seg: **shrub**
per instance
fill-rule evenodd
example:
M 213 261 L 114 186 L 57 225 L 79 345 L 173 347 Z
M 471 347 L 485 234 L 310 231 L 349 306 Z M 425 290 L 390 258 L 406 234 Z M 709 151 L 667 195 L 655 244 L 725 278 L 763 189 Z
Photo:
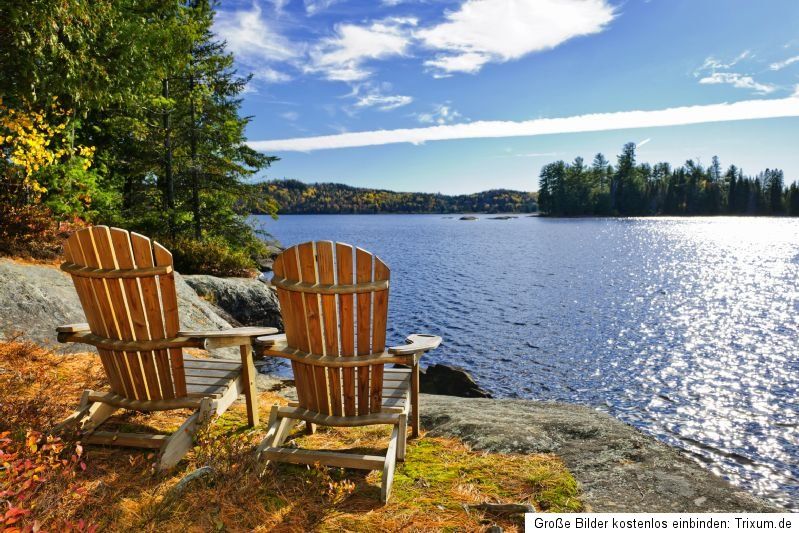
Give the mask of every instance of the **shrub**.
M 235 249 L 223 239 L 216 237 L 211 237 L 201 241 L 188 238 L 180 238 L 163 243 L 172 253 L 176 270 L 184 274 L 205 274 L 219 276 L 254 277 L 258 274 L 252 256 L 248 250 Z

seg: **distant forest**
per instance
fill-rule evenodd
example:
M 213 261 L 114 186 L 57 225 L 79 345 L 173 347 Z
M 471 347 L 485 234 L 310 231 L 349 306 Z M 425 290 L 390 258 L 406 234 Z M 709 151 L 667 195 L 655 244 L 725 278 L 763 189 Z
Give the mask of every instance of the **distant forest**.
M 614 168 L 600 152 L 589 166 L 579 156 L 571 165 L 559 160 L 543 167 L 540 174 L 538 201 L 541 214 L 553 216 L 567 216 L 596 215 L 600 216 L 663 215 L 782 215 L 799 216 L 799 186 L 795 183 L 785 187 L 783 171 L 769 168 L 755 176 L 747 176 L 734 164 L 723 170 L 717 156 L 707 168 L 690 159 L 683 166 L 672 168 L 668 163 L 636 164 L 635 143 L 625 145 Z
M 279 205 L 279 214 L 366 214 L 389 213 L 524 213 L 537 212 L 536 193 L 499 189 L 464 195 L 451 196 L 442 194 L 397 192 L 385 190 L 352 187 L 347 185 L 331 183 L 320 183 L 308 184 L 295 180 L 275 180 L 254 185 L 258 190 L 256 196 L 271 198 Z

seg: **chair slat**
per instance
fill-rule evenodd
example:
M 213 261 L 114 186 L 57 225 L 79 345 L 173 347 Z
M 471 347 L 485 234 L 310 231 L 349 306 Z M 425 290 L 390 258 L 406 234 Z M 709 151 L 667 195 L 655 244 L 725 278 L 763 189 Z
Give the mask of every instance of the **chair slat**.
M 158 276 L 166 336 L 175 337 L 180 329 L 177 298 L 174 277 L 174 273 Z M 182 349 L 169 349 L 173 384 L 176 396 L 181 397 L 187 394 L 183 364 Z M 153 252 L 156 266 L 172 266 L 173 262 L 171 253 L 158 243 L 153 242 Z
M 388 305 L 388 289 L 375 292 L 373 298 L 372 329 L 372 353 L 382 353 L 385 349 Z M 381 394 L 383 386 L 383 373 L 384 365 L 371 365 L 370 400 L 370 412 L 378 412 L 382 404 Z M 390 271 L 383 261 L 375 256 L 374 261 L 374 281 L 387 281 L 390 275 Z
M 338 294 L 340 337 L 340 355 L 345 356 L 355 356 L 354 294 L 350 294 Z M 353 273 L 354 264 L 353 255 L 353 247 L 342 243 L 336 243 L 335 247 L 337 282 L 341 284 L 352 284 L 354 280 Z M 343 368 L 342 372 L 344 415 L 351 416 L 356 416 L 355 387 L 355 370 L 351 368 Z
M 305 316 L 311 353 L 324 353 L 324 346 L 322 335 L 322 325 L 320 313 L 320 298 L 318 294 L 304 293 L 303 297 L 305 308 Z M 308 242 L 297 246 L 298 256 L 300 264 L 300 281 L 308 283 L 318 283 L 314 243 Z M 322 367 L 313 367 L 312 371 L 314 375 L 314 392 L 316 397 L 317 411 L 324 414 L 330 414 L 326 369 Z
M 336 299 L 336 294 L 320 294 L 321 302 L 325 355 L 332 356 L 339 356 L 339 335 Z M 319 283 L 326 284 L 335 284 L 335 273 L 333 247 L 333 243 L 329 241 L 321 241 L 316 243 L 316 251 Z M 340 368 L 328 368 L 327 372 L 329 380 L 328 388 L 332 414 L 338 416 L 342 414 L 342 398 Z
M 294 312 L 292 308 L 292 300 L 291 293 L 284 290 L 278 289 L 277 294 L 282 315 L 287 318 L 284 321 L 284 326 L 287 342 L 291 342 L 293 346 L 298 346 L 298 325 L 294 318 Z M 291 361 L 292 369 L 296 384 L 300 401 L 306 406 L 308 405 L 305 396 L 308 386 L 305 382 L 304 372 L 299 368 L 299 364 L 295 361 Z M 286 254 L 280 254 L 274 259 L 273 268 L 274 275 L 282 277 L 286 276 L 286 272 L 284 264 Z
M 357 303 L 357 355 L 369 355 L 371 351 L 371 343 L 372 293 L 360 293 L 356 295 Z M 356 370 L 358 378 L 358 415 L 369 414 L 369 367 L 361 367 Z M 372 281 L 373 258 L 371 254 L 360 248 L 356 248 L 356 282 L 360 283 Z
M 294 322 L 296 346 L 302 350 L 308 352 L 310 348 L 303 296 L 301 293 L 292 292 L 288 295 L 291 302 L 289 320 Z M 312 368 L 303 364 L 297 364 L 297 371 L 301 382 L 306 384 L 300 400 L 304 407 L 316 411 L 318 403 L 315 392 L 315 381 Z M 297 280 L 301 280 L 297 247 L 291 247 L 282 254 L 285 277 Z
M 148 328 L 148 335 L 150 340 L 155 340 L 167 338 L 165 331 L 159 292 L 158 281 L 153 277 L 139 279 L 140 287 L 143 299 Z M 167 350 L 155 350 L 154 355 L 159 381 L 161 398 L 168 399 L 175 398 L 174 388 L 171 371 L 171 367 Z M 151 267 L 155 265 L 151 240 L 144 236 L 132 232 L 130 235 L 134 261 L 138 267 Z

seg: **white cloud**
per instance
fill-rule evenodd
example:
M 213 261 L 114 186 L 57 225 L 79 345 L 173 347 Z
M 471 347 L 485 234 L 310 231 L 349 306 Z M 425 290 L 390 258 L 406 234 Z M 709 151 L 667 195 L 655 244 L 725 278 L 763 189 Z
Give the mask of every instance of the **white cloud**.
M 334 36 L 321 40 L 310 52 L 311 60 L 306 70 L 322 73 L 327 79 L 351 82 L 366 79 L 371 73 L 363 66 L 367 61 L 405 55 L 411 42 L 408 28 L 417 25 L 417 20 L 412 18 L 391 18 L 374 22 L 367 26 L 362 26 L 351 24 L 341 24 L 336 27 Z
M 520 58 L 531 53 L 553 48 L 574 37 L 601 32 L 615 16 L 615 9 L 605 0 L 466 0 L 458 10 L 446 13 L 446 22 L 417 31 L 415 35 L 428 48 L 439 51 L 436 57 L 424 63 L 429 67 L 443 73 L 461 72 L 470 73 L 478 72 L 487 62 L 503 62 Z
M 799 62 L 799 56 L 794 56 L 783 61 L 773 63 L 769 66 L 770 70 L 774 71 L 778 71 L 783 69 L 795 63 Z
M 435 106 L 432 112 L 428 113 L 420 113 L 416 115 L 418 122 L 425 124 L 435 124 L 440 125 L 452 123 L 463 117 L 460 113 L 447 104 L 440 104 Z
M 647 138 L 641 141 L 636 144 L 636 148 L 639 148 L 647 144 L 651 141 L 651 138 Z
M 750 76 L 737 73 L 727 72 L 714 72 L 714 73 L 699 80 L 699 84 L 728 84 L 738 88 L 752 90 L 759 94 L 768 94 L 775 91 L 776 87 L 771 84 L 761 83 L 757 82 Z
M 703 72 L 709 71 L 714 72 L 718 69 L 728 69 L 736 65 L 743 60 L 753 57 L 753 55 L 750 50 L 745 50 L 729 62 L 725 62 L 716 58 L 713 56 L 708 56 L 705 60 L 702 66 L 701 66 L 695 71 L 694 75 L 698 77 Z
M 282 112 L 280 116 L 287 120 L 292 122 L 297 120 L 299 117 L 299 113 L 294 111 L 289 111 L 287 112 Z
M 413 98 L 409 96 L 385 94 L 392 89 L 391 84 L 385 83 L 378 85 L 367 82 L 354 85 L 352 92 L 345 96 L 355 98 L 355 103 L 353 104 L 355 108 L 375 108 L 381 111 L 389 111 L 409 104 L 413 102 Z
M 332 5 L 338 2 L 338 0 L 304 0 L 304 4 L 307 14 L 311 16 L 330 7 Z
M 306 151 L 380 145 L 405 142 L 419 144 L 429 141 L 457 139 L 515 137 L 656 127 L 782 117 L 799 117 L 799 95 L 787 98 L 752 100 L 728 103 L 679 107 L 653 111 L 631 111 L 583 115 L 571 117 L 520 121 L 485 121 L 417 128 L 369 131 L 314 137 L 273 140 L 253 141 L 248 144 L 254 149 L 269 152 L 292 151 Z
M 253 79 L 263 81 L 270 83 L 279 83 L 291 81 L 292 77 L 286 73 L 279 71 L 267 66 L 263 66 L 253 70 Z
M 301 54 L 297 44 L 292 43 L 268 23 L 261 15 L 262 9 L 255 3 L 251 10 L 235 11 L 219 11 L 215 20 L 214 27 L 215 32 L 227 42 L 228 50 L 234 53 L 238 59 L 260 61 L 264 60 L 283 61 L 296 58 Z
M 303 54 L 303 46 L 289 40 L 261 16 L 262 9 L 254 3 L 251 9 L 238 11 L 219 11 L 214 23 L 214 32 L 227 42 L 227 49 L 235 55 L 238 62 L 253 73 L 255 79 L 270 82 L 282 82 L 290 80 L 290 76 L 271 67 L 269 63 L 278 63 L 295 60 Z

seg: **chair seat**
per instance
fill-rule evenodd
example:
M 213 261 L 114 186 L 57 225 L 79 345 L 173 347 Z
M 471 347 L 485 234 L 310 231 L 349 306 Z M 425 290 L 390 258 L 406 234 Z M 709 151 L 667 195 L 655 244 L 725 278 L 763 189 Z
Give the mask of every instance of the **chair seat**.
M 382 406 L 382 412 L 408 412 L 410 399 L 411 377 L 411 370 L 403 368 L 384 368 Z
M 188 397 L 206 397 L 217 398 L 223 396 L 240 375 L 242 366 L 240 362 L 216 359 L 203 359 L 184 355 L 184 368 Z

